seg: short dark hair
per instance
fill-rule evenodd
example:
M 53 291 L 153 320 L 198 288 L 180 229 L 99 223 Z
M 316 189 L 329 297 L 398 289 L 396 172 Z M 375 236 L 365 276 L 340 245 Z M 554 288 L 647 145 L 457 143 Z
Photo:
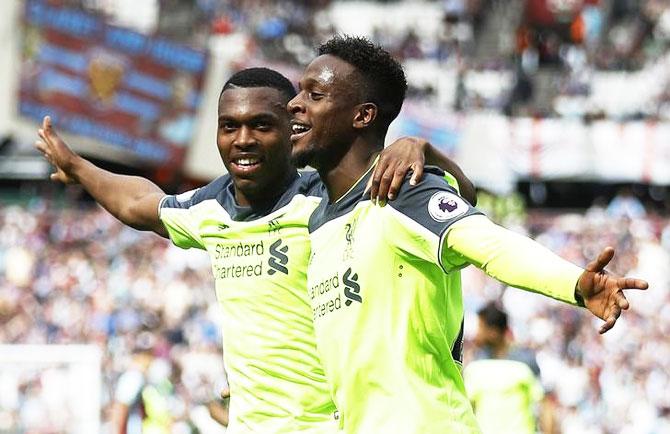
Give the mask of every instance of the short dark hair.
M 489 302 L 477 312 L 480 319 L 484 321 L 487 326 L 495 328 L 504 333 L 508 328 L 508 317 L 506 313 L 499 307 L 498 303 L 494 302 Z
M 384 129 L 398 116 L 403 103 L 407 88 L 407 81 L 402 67 L 398 61 L 387 51 L 363 37 L 357 37 L 345 35 L 337 35 L 318 47 L 318 55 L 333 55 L 357 68 L 364 80 L 365 96 L 378 106 L 379 111 L 378 116 Z
M 296 91 L 292 83 L 282 74 L 272 69 L 260 67 L 246 69 L 239 71 L 232 75 L 224 85 L 221 93 L 232 88 L 247 88 L 266 87 L 275 89 L 281 92 L 286 98 L 286 103 L 296 95 Z

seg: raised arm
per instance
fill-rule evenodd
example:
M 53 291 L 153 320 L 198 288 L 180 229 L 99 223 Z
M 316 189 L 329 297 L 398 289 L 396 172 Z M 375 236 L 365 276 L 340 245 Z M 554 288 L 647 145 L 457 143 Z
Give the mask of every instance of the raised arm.
M 386 148 L 380 155 L 379 160 L 369 184 L 371 198 L 381 200 L 394 200 L 409 169 L 413 170 L 413 175 L 411 181 L 412 185 L 417 183 L 423 178 L 424 164 L 434 165 L 450 173 L 458 183 L 460 195 L 474 206 L 477 201 L 475 187 L 456 163 L 438 150 L 427 141 L 421 138 L 413 137 L 402 137 Z
M 443 261 L 453 264 L 468 262 L 480 268 L 492 277 L 508 285 L 546 295 L 573 304 L 583 305 L 596 316 L 605 321 L 600 330 L 601 334 L 612 328 L 623 310 L 628 309 L 629 305 L 623 290 L 636 289 L 645 289 L 649 286 L 644 280 L 613 276 L 604 269 L 614 255 L 614 250 L 610 247 L 604 249 L 597 258 L 583 269 L 561 258 L 531 239 L 515 233 L 493 223 L 484 216 L 470 216 L 455 223 L 448 228 L 443 256 Z
M 159 218 L 158 208 L 160 200 L 165 194 L 159 187 L 145 178 L 134 176 L 118 175 L 100 168 L 72 151 L 56 133 L 52 125 L 50 117 L 46 116 L 43 120 L 42 127 L 38 132 L 40 139 L 35 143 L 35 147 L 43 154 L 48 161 L 56 167 L 56 172 L 50 176 L 52 180 L 70 184 L 79 183 L 103 207 L 123 223 L 134 228 L 142 230 L 150 230 L 166 238 L 167 233 Z
M 459 188 L 460 195 L 468 201 L 472 206 L 476 206 L 477 202 L 476 190 L 474 185 L 457 164 L 452 160 L 428 142 L 425 142 L 425 153 L 426 163 L 430 165 L 436 166 L 446 171 L 456 178 Z M 420 174 L 418 175 L 420 179 L 423 168 L 419 167 Z

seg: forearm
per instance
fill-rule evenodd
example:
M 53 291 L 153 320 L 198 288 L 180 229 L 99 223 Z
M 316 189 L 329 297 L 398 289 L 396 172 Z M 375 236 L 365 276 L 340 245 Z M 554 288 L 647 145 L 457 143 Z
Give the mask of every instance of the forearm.
M 144 230 L 151 230 L 165 236 L 165 231 L 160 222 L 158 212 L 158 205 L 161 198 L 166 194 L 156 185 L 147 179 L 140 177 L 115 174 L 100 168 L 80 156 L 73 164 L 70 172 L 75 180 L 82 185 L 87 192 L 103 207 L 123 223 L 137 229 Z
M 555 405 L 548 397 L 545 397 L 540 404 L 540 412 L 538 420 L 538 424 L 541 432 L 545 434 L 555 434 L 559 432 L 556 420 L 556 416 Z
M 510 286 L 538 293 L 572 304 L 577 304 L 575 297 L 576 284 L 583 270 L 579 267 L 559 257 L 535 241 L 494 224 L 484 216 L 472 216 L 463 219 L 450 227 L 446 237 L 446 255 L 455 253 L 465 261 L 471 263 L 484 271 L 490 276 Z
M 223 426 L 227 427 L 229 423 L 229 414 L 228 410 L 221 401 L 212 401 L 207 404 L 207 406 L 210 416 L 217 422 Z
M 426 163 L 430 165 L 436 166 L 448 172 L 455 177 L 459 185 L 460 195 L 468 201 L 471 205 L 475 206 L 477 201 L 476 192 L 474 185 L 457 164 L 430 144 L 427 144 L 425 153 Z
M 126 434 L 126 427 L 129 413 L 129 409 L 126 405 L 116 402 L 112 405 L 112 411 L 111 418 L 112 424 L 113 434 Z

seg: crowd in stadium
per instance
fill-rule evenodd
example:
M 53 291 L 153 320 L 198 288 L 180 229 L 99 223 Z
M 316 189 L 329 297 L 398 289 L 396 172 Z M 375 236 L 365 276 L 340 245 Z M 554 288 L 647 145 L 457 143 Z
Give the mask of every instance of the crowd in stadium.
M 103 377 L 103 419 L 109 422 L 117 393 L 129 394 L 115 390 L 121 373 L 137 369 L 138 354 L 150 352 L 152 360 L 146 368 L 148 377 L 159 375 L 155 382 L 174 377 L 169 407 L 175 433 L 190 432 L 189 424 L 198 424 L 207 403 L 215 399 L 225 384 L 221 354 L 221 340 L 217 319 L 219 315 L 207 256 L 168 247 L 168 241 L 125 228 L 101 209 L 81 210 L 76 208 L 54 209 L 40 201 L 28 207 L 2 207 L 0 230 L 3 239 L 0 251 L 2 297 L 0 301 L 0 343 L 58 344 L 88 343 L 100 346 L 104 350 Z M 66 432 L 72 421 L 62 419 L 62 402 L 49 401 L 38 376 L 18 380 L 0 376 L 4 382 L 0 386 L 3 391 L 0 401 L 0 432 Z M 131 407 L 140 408 L 137 401 Z
M 667 120 L 670 112 L 670 82 L 667 78 L 668 46 L 670 39 L 670 7 L 665 1 L 595 0 L 573 1 L 541 0 L 446 0 L 438 2 L 334 2 L 330 0 L 265 2 L 256 0 L 143 1 L 141 5 L 160 4 L 156 20 L 138 20 L 144 7 L 130 14 L 124 0 L 62 0 L 57 3 L 88 8 L 108 16 L 111 21 L 150 33 L 154 32 L 201 47 L 207 46 L 209 38 L 239 33 L 246 37 L 245 53 L 237 62 L 241 65 L 270 63 L 281 71 L 297 71 L 312 59 L 314 47 L 334 33 L 343 31 L 341 20 L 361 20 L 362 27 L 369 26 L 368 36 L 404 62 L 411 82 L 410 95 L 429 103 L 459 110 L 489 109 L 513 115 L 574 117 L 588 119 L 610 118 L 620 120 L 647 118 Z M 363 14 L 355 11 L 371 4 L 403 9 L 407 13 L 381 19 L 378 8 Z M 453 84 L 445 87 L 436 83 L 438 75 L 453 75 Z M 428 23 L 412 9 L 430 9 L 433 22 Z M 433 70 L 427 83 L 414 77 Z M 348 13 L 337 15 L 348 3 L 361 6 L 349 6 Z M 634 89 L 626 94 L 623 88 Z
M 129 229 L 101 209 L 69 200 L 63 202 L 38 199 L 0 208 L 0 343 L 62 344 L 85 343 L 99 346 L 103 355 L 103 433 L 110 433 L 116 406 L 121 402 L 131 408 L 129 423 L 139 423 L 132 414 L 150 405 L 141 390 L 156 390 L 163 394 L 163 410 L 155 417 L 170 425 L 171 433 L 218 433 L 221 429 L 209 418 L 207 406 L 225 385 L 218 309 L 209 260 L 204 252 L 180 250 L 159 237 Z M 476 312 L 491 299 L 500 302 L 510 315 L 513 342 L 536 353 L 542 382 L 558 432 L 596 434 L 670 433 L 670 265 L 670 221 L 630 197 L 618 197 L 612 202 L 567 214 L 544 210 L 489 216 L 506 226 L 533 237 L 565 258 L 582 266 L 608 244 L 616 248 L 616 256 L 608 268 L 618 274 L 646 278 L 652 288 L 643 296 L 628 294 L 632 307 L 611 332 L 599 337 L 597 320 L 579 309 L 505 287 L 470 266 L 463 273 L 466 326 L 465 365 L 475 357 Z M 515 114 L 667 119 L 670 115 L 670 74 L 664 74 L 670 38 L 670 4 L 659 0 L 556 2 L 580 7 L 548 15 L 534 1 L 480 0 L 444 0 L 439 32 L 430 37 L 410 26 L 399 33 L 376 27 L 372 38 L 408 64 L 418 61 L 458 70 L 453 105 L 458 109 L 490 108 Z M 250 57 L 296 69 L 313 58 L 313 47 L 337 29 L 327 13 L 331 0 L 309 2 L 241 0 L 198 0 L 188 12 L 204 30 L 183 34 L 196 39 L 242 31 L 251 35 Z M 14 378 L 0 373 L 0 432 L 65 432 L 70 424 L 63 403 L 49 399 L 49 383 L 41 374 L 27 371 L 26 377 Z M 601 97 L 625 79 L 632 86 L 649 83 L 649 73 L 661 78 L 640 104 L 627 104 L 625 110 L 604 103 Z M 526 9 L 525 19 L 513 25 L 509 50 L 485 48 L 486 33 L 502 30 L 494 15 L 509 16 L 519 5 Z M 481 93 L 476 80 L 466 80 L 486 70 L 509 72 L 512 78 L 494 95 Z M 61 2 L 103 10 L 104 0 Z M 413 95 L 431 100 L 437 89 L 414 88 Z M 618 77 L 597 74 L 615 70 Z
M 421 63 L 422 68 L 433 68 L 436 60 L 440 68 L 457 70 L 462 90 L 451 97 L 454 107 L 469 109 L 491 108 L 514 114 L 633 118 L 643 115 L 666 119 L 670 97 L 670 83 L 662 78 L 643 103 L 626 105 L 618 100 L 613 108 L 601 101 L 607 93 L 620 93 L 616 86 L 627 79 L 630 87 L 649 83 L 643 78 L 660 68 L 667 72 L 666 60 L 670 38 L 670 6 L 664 1 L 591 0 L 568 2 L 536 0 L 447 0 L 439 3 L 441 17 L 435 31 L 426 32 L 421 23 L 409 18 L 403 23 L 403 17 L 395 26 L 374 25 L 370 38 L 385 47 L 397 58 Z M 333 10 L 331 1 L 303 2 L 260 2 L 248 1 L 199 2 L 203 23 L 211 27 L 214 33 L 246 32 L 252 36 L 250 56 L 288 65 L 305 65 L 311 58 L 311 49 L 339 28 L 329 12 Z M 492 95 L 485 91 L 486 85 L 477 76 L 486 71 L 509 73 L 513 78 L 501 84 L 502 88 Z M 441 90 L 429 86 L 413 90 L 417 96 L 425 97 Z M 424 8 L 426 2 L 408 3 L 407 7 Z M 598 74 L 615 71 L 616 75 Z M 586 110 L 578 108 L 586 102 Z
M 134 369 L 139 351 L 151 355 L 151 366 L 147 370 L 148 382 L 171 381 L 170 408 L 174 433 L 190 432 L 191 428 L 208 423 L 205 406 L 223 385 L 217 309 L 208 258 L 196 251 L 182 251 L 156 236 L 125 228 L 100 208 L 61 207 L 46 201 L 37 200 L 25 206 L 3 207 L 0 211 L 0 284 L 4 288 L 0 302 L 0 343 L 92 343 L 104 350 L 103 418 L 108 428 L 121 374 Z M 601 338 L 597 333 L 597 322 L 590 315 L 575 308 L 512 289 L 508 290 L 471 267 L 463 275 L 466 312 L 466 365 L 473 355 L 476 311 L 489 300 L 500 300 L 509 312 L 515 343 L 535 350 L 547 396 L 555 403 L 555 416 L 563 433 L 660 433 L 670 429 L 670 347 L 665 337 L 670 333 L 670 265 L 670 220 L 650 214 L 631 220 L 629 208 L 613 203 L 610 208 L 593 207 L 584 214 L 559 215 L 535 211 L 526 216 L 515 215 L 504 223 L 537 237 L 539 241 L 574 262 L 582 265 L 607 243 L 618 250 L 611 268 L 616 273 L 647 277 L 652 287 L 644 297 L 629 296 L 634 307 L 613 330 Z M 38 429 L 58 422 L 61 408 L 44 398 L 39 378 L 29 377 L 24 382 L 0 384 L 0 390 L 17 389 L 0 400 L 0 430 Z

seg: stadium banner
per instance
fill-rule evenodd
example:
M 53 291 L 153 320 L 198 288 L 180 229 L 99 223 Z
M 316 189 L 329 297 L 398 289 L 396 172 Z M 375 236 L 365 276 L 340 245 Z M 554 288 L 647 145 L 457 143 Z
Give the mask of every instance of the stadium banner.
M 455 154 L 456 148 L 461 139 L 463 116 L 453 112 L 410 102 L 403 104 L 402 110 L 397 119 L 390 126 L 386 138 L 387 145 L 399 138 L 405 136 L 417 136 L 426 139 L 445 153 L 451 156 Z
M 589 178 L 593 173 L 591 161 L 592 153 L 588 145 L 588 135 L 589 127 L 579 120 L 572 119 L 556 120 L 525 118 L 511 118 L 507 123 L 509 138 L 508 159 L 513 171 L 520 177 L 551 179 Z
M 514 190 L 516 183 L 521 179 L 645 183 L 670 186 L 670 123 L 642 121 L 621 122 L 606 120 L 586 123 L 579 119 L 557 119 L 511 118 L 491 112 L 471 113 L 465 116 L 424 109 L 411 103 L 404 107 L 402 113 L 389 130 L 387 144 L 400 136 L 409 135 L 423 137 L 456 160 L 478 186 L 499 194 L 507 194 Z
M 663 185 L 670 185 L 670 124 L 644 121 L 619 122 L 610 120 L 599 121 L 587 124 L 579 120 L 559 119 L 517 119 L 509 122 L 512 133 L 507 159 L 513 167 L 517 177 L 540 179 L 586 180 L 605 182 L 630 182 Z
M 59 129 L 103 143 L 111 154 L 122 152 L 147 164 L 174 167 L 180 166 L 192 139 L 208 58 L 206 52 L 159 37 L 150 36 L 106 23 L 102 17 L 78 9 L 56 6 L 46 0 L 27 0 L 24 9 L 21 69 L 18 104 L 18 112 L 22 116 L 39 122 L 44 115 L 51 115 Z M 105 158 L 103 149 L 99 156 Z

